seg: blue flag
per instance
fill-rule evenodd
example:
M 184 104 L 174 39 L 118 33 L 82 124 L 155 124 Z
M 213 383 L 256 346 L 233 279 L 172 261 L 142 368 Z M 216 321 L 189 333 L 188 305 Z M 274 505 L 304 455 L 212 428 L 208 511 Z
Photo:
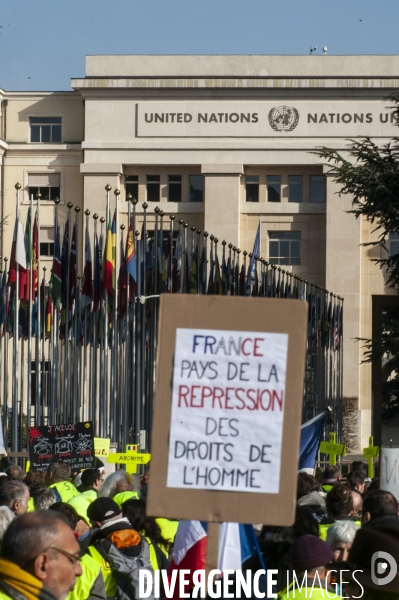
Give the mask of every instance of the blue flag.
M 308 469 L 314 469 L 316 463 L 319 446 L 323 431 L 324 424 L 326 416 L 326 410 L 301 426 L 300 451 L 299 466 L 299 470 Z

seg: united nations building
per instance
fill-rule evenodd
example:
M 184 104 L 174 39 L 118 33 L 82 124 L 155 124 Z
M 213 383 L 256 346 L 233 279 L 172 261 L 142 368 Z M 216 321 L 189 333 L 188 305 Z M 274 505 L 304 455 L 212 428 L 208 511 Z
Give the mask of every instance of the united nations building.
M 369 438 L 380 426 L 381 414 L 374 386 L 381 384 L 381 374 L 374 374 L 370 364 L 362 364 L 362 348 L 357 338 L 370 338 L 385 301 L 395 293 L 387 287 L 385 274 L 373 260 L 382 257 L 386 249 L 362 245 L 376 237 L 371 224 L 348 213 L 351 208 L 351 197 L 339 194 L 339 188 L 314 150 L 322 146 L 334 148 L 347 157 L 348 140 L 369 136 L 381 147 L 399 132 L 387 106 L 386 97 L 399 87 L 399 56 L 120 56 L 87 56 L 85 78 L 72 78 L 69 92 L 16 92 L 0 89 L 1 110 L 0 151 L 1 218 L 8 222 L 2 238 L 1 257 L 10 256 L 15 210 L 15 184 L 19 181 L 22 219 L 24 223 L 32 197 L 41 192 L 40 225 L 40 261 L 51 272 L 54 247 L 54 199 L 59 198 L 59 220 L 65 222 L 69 203 L 80 208 L 79 233 L 79 274 L 84 270 L 84 211 L 90 211 L 90 229 L 94 227 L 93 215 L 106 216 L 106 184 L 119 191 L 120 223 L 127 222 L 129 194 L 136 199 L 137 227 L 140 231 L 143 206 L 147 202 L 147 228 L 155 222 L 154 207 L 162 209 L 167 228 L 170 214 L 196 228 L 247 252 L 251 252 L 259 225 L 260 232 L 259 254 L 263 259 L 344 298 L 343 345 L 343 397 L 357 402 L 356 450 L 368 446 Z M 111 209 L 116 198 L 111 192 Z M 389 243 L 398 244 L 394 235 Z

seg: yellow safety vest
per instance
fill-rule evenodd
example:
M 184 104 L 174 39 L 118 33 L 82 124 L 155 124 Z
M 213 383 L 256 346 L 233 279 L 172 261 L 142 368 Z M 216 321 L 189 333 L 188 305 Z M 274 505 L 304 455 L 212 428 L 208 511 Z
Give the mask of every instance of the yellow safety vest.
M 100 566 L 101 570 L 104 580 L 106 593 L 107 597 L 116 597 L 116 581 L 110 563 L 106 561 L 95 547 L 91 545 L 88 547 L 88 551 L 96 563 Z
M 61 498 L 61 501 L 65 503 L 73 497 L 78 495 L 79 493 L 74 484 L 68 481 L 58 482 L 53 484 L 49 486 L 49 489 L 55 489 L 59 494 Z
M 74 589 L 67 595 L 67 600 L 85 600 L 90 596 L 90 592 L 100 572 L 101 568 L 97 561 L 86 553 L 81 559 L 82 575 L 77 578 Z
M 159 526 L 161 530 L 162 537 L 169 542 L 173 544 L 178 527 L 179 521 L 175 520 L 171 520 L 164 518 L 156 518 L 156 522 Z

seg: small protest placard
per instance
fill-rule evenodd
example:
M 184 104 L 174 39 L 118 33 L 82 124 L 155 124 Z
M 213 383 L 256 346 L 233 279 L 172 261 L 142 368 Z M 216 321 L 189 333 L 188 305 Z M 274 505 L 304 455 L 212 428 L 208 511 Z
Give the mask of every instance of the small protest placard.
M 287 300 L 208 296 L 170 295 L 161 296 L 157 363 L 157 374 L 152 441 L 151 471 L 147 504 L 148 514 L 170 518 L 203 520 L 211 522 L 258 522 L 280 525 L 293 524 L 295 510 L 297 467 L 302 406 L 307 317 L 307 304 L 297 300 Z
M 84 422 L 59 425 L 28 427 L 28 445 L 29 457 L 32 469 L 41 470 L 45 470 L 50 463 L 61 461 L 67 462 L 73 468 L 84 469 L 94 467 L 94 452 L 93 429 L 91 422 Z
M 109 453 L 110 445 L 110 439 L 108 438 L 96 438 L 95 436 L 94 440 L 94 444 L 95 456 L 101 459 L 101 457 L 107 457 Z

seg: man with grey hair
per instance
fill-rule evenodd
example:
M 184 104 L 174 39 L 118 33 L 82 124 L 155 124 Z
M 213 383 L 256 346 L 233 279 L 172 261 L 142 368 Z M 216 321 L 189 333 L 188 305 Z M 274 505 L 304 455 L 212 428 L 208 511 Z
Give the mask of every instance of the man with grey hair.
M 71 474 L 70 466 L 65 462 L 60 461 L 55 463 L 50 463 L 47 468 L 45 475 L 45 485 L 53 491 L 57 502 L 67 502 L 73 497 L 79 494 L 79 493 L 74 484 L 69 481 Z
M 34 506 L 34 510 L 46 510 L 55 503 L 55 497 L 54 493 L 49 489 L 43 488 L 36 491 L 33 496 Z
M 2 599 L 8 598 L 14 600 L 31 600 L 35 598 L 39 600 L 64 600 L 73 589 L 77 579 L 82 573 L 80 562 L 79 545 L 74 534 L 65 520 L 61 515 L 52 511 L 37 511 L 21 516 L 13 521 L 4 534 L 0 557 L 0 594 Z
M 343 562 L 348 560 L 349 552 L 359 527 L 354 521 L 346 520 L 342 520 L 334 523 L 330 526 L 327 532 L 327 538 L 326 540 L 330 547 L 333 553 L 333 560 L 336 562 Z
M 14 480 L 23 481 L 25 477 L 25 474 L 23 470 L 20 466 L 13 464 L 9 466 L 8 466 L 6 470 L 6 475 L 12 480 Z
M 23 483 L 24 482 L 12 480 L 7 482 L 0 487 L 0 506 L 6 506 L 17 516 L 24 514 L 27 509 L 30 495 L 28 486 Z

